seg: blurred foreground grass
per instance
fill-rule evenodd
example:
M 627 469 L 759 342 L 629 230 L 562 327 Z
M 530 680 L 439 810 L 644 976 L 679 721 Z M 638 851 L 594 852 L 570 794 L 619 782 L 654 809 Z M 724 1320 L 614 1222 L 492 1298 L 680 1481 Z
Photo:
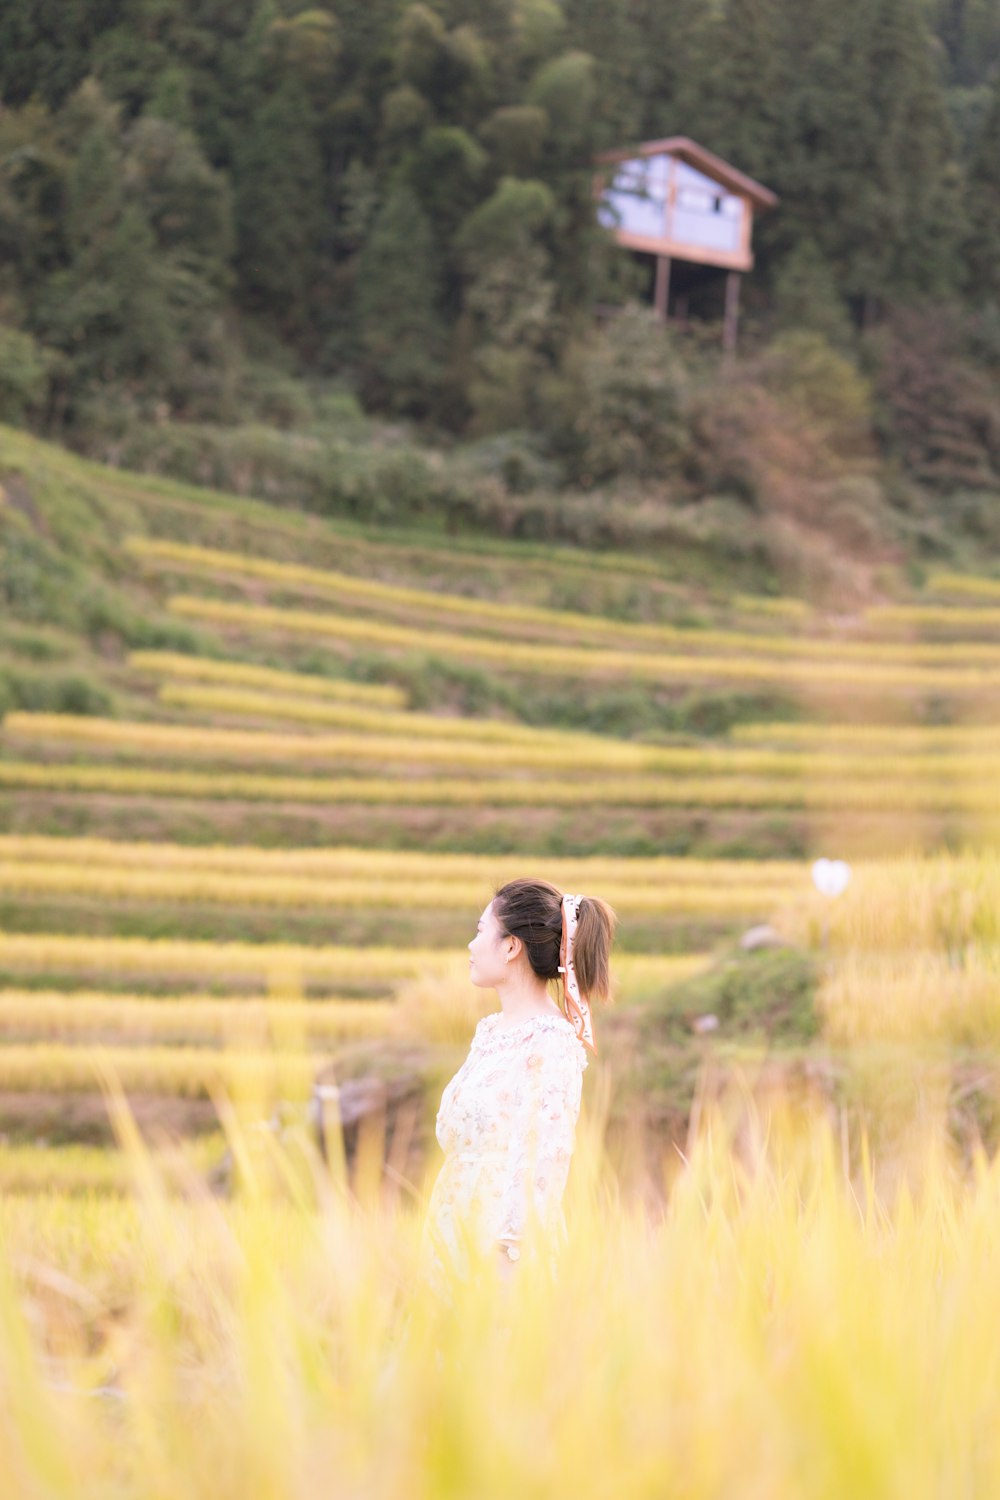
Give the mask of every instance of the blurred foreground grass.
M 233 1197 L 214 1197 L 190 1163 L 183 1198 L 167 1188 L 121 1104 L 111 1101 L 136 1195 L 96 1206 L 55 1192 L 6 1200 L 0 1210 L 0 1471 L 10 1500 L 94 1496 L 277 1500 L 324 1495 L 505 1500 L 512 1496 L 796 1497 L 995 1496 L 1000 1475 L 1000 1361 L 994 1331 L 999 1310 L 1000 1166 L 978 1151 L 964 1172 L 953 1158 L 942 1119 L 929 1113 L 877 1161 L 862 1129 L 852 1141 L 828 1114 L 778 1098 L 761 1107 L 744 1080 L 723 1095 L 703 1098 L 685 1151 L 664 1156 L 655 1195 L 625 1195 L 603 1151 L 600 1104 L 582 1117 L 567 1200 L 569 1239 L 556 1274 L 524 1261 L 507 1282 L 490 1261 L 444 1300 L 430 1287 L 420 1233 L 425 1191 L 385 1182 L 375 1153 L 324 1170 L 306 1138 L 281 1142 L 239 1126 L 233 1109 L 221 1107 L 238 1173 Z

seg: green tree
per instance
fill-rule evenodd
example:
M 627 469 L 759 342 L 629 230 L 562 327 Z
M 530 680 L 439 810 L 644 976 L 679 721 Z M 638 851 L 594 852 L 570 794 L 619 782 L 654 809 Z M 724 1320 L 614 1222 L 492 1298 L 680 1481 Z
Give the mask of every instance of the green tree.
M 237 147 L 233 169 L 238 246 L 236 258 L 240 298 L 244 305 L 267 316 L 288 338 L 300 338 L 316 328 L 316 295 L 321 283 L 320 251 L 328 225 L 329 206 L 324 168 L 316 132 L 313 107 L 296 82 L 288 77 L 260 104 Z
M 711 24 L 698 34 L 698 49 L 693 59 L 700 78 L 699 97 L 689 101 L 689 124 L 679 133 L 695 135 L 703 144 L 768 183 L 774 175 L 781 157 L 785 90 L 786 58 L 782 48 L 782 0 L 726 0 Z
M 154 233 L 140 204 L 126 195 L 119 113 L 104 97 L 96 83 L 88 82 L 73 96 L 58 120 L 68 155 L 71 142 L 76 145 L 67 172 L 64 222 L 65 264 L 49 277 L 35 304 L 34 321 L 39 336 L 71 356 L 76 385 L 120 378 L 143 384 L 161 379 L 168 371 L 174 336 L 161 268 L 156 262 Z
M 477 431 L 490 432 L 531 425 L 537 410 L 539 383 L 548 368 L 554 343 L 553 309 L 555 294 L 551 262 L 542 238 L 556 210 L 552 192 L 541 182 L 504 178 L 493 195 L 470 216 L 459 234 L 457 244 L 467 278 L 458 341 L 467 362 L 468 395 Z
M 356 294 L 361 357 L 361 385 L 367 401 L 397 413 L 424 417 L 432 410 L 441 386 L 444 334 L 439 310 L 440 282 L 432 232 L 416 196 L 408 186 L 401 185 L 390 191 L 377 216 L 358 263 Z
M 966 284 L 970 299 L 979 306 L 990 300 L 1000 301 L 1000 165 L 1000 81 L 998 81 L 989 112 L 984 122 L 969 173 L 968 192 L 969 236 L 966 260 Z
M 33 98 L 55 110 L 61 105 L 93 68 L 93 50 L 100 37 L 121 20 L 126 0 L 8 0 L 0 9 L 0 96 L 9 107 L 24 104 Z
M 19 110 L 0 110 L 0 296 L 7 305 L 7 316 L 15 312 L 18 322 L 28 316 L 29 304 L 50 275 L 64 262 L 62 223 L 66 194 L 67 156 L 59 144 L 55 124 L 47 108 L 35 102 Z
M 845 0 L 836 8 L 815 0 L 803 0 L 799 6 L 785 8 L 783 33 L 785 54 L 796 61 L 788 73 L 782 144 L 770 183 L 782 196 L 780 212 L 762 223 L 764 242 L 783 254 L 812 237 L 836 279 L 838 290 L 869 318 L 881 299 L 940 292 L 956 274 L 952 243 L 957 179 L 952 159 L 953 144 L 942 91 L 930 58 L 930 42 L 916 0 Z
M 162 119 L 149 117 L 138 120 L 126 134 L 123 170 L 130 192 L 142 202 L 160 250 L 174 258 L 215 288 L 227 288 L 231 280 L 230 262 L 235 246 L 231 191 L 227 178 L 209 166 L 191 132 Z
M 871 61 L 871 81 L 884 134 L 885 187 L 896 203 L 890 270 L 892 294 L 905 297 L 922 296 L 945 297 L 958 288 L 963 206 L 961 177 L 955 162 L 956 144 L 932 50 L 932 42 L 924 24 L 918 0 L 881 0 L 876 8 Z
M 842 347 L 850 341 L 851 331 L 846 305 L 839 293 L 830 267 L 812 239 L 802 239 L 792 249 L 779 268 L 774 282 L 773 309 L 777 326 L 780 330 L 798 329 L 824 335 L 834 347 Z
M 164 121 L 144 120 L 123 128 L 120 111 L 92 79 L 84 84 L 51 122 L 36 110 L 28 110 L 22 125 L 35 135 L 34 149 L 21 148 L 35 170 L 26 183 L 15 174 L 14 193 L 0 194 L 0 226 L 5 222 L 4 207 L 21 212 L 19 226 L 27 248 L 41 248 L 48 262 L 44 278 L 26 274 L 20 283 L 21 319 L 27 332 L 62 357 L 52 364 L 59 408 L 70 421 L 85 395 L 114 384 L 132 400 L 165 399 L 180 406 L 198 391 L 206 395 L 226 359 L 220 317 L 230 243 L 227 184 L 208 167 L 191 136 Z M 42 189 L 29 191 L 36 178 Z

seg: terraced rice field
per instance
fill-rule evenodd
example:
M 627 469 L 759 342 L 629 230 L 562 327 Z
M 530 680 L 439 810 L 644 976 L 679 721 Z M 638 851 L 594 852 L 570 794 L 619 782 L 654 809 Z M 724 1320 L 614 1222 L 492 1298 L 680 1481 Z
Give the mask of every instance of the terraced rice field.
M 997 579 L 945 575 L 851 619 L 820 613 L 806 599 L 710 586 L 667 559 L 589 554 L 490 539 L 393 536 L 86 466 L 0 430 L 0 541 L 22 564 L 0 638 L 0 975 L 0 1473 L 34 1496 L 188 1493 L 195 1475 L 221 1495 L 594 1493 L 663 1494 L 771 1496 L 993 1496 L 1000 1472 L 993 1289 L 1000 1210 L 1000 646 Z M 490 998 L 468 986 L 465 945 L 495 885 L 522 872 L 611 900 L 620 918 L 614 1005 L 596 1016 L 600 1062 L 588 1070 L 568 1201 L 573 1250 L 553 1287 L 526 1276 L 513 1303 L 487 1273 L 449 1315 L 427 1293 L 416 1231 L 434 1157 L 433 1110 Z M 347 1146 L 330 1090 L 356 1081 L 417 1086 L 417 1112 Z M 850 859 L 851 881 L 836 898 L 819 894 L 810 871 L 815 856 Z M 309 1097 L 319 1077 L 327 1152 L 321 1165 Z
M 263 1074 L 267 1046 L 300 1084 L 325 1063 L 419 1044 L 421 1005 L 430 1030 L 437 992 L 444 1030 L 485 1003 L 463 983 L 464 945 L 495 884 L 526 869 L 612 901 L 621 920 L 617 983 L 622 1010 L 668 993 L 754 924 L 795 923 L 805 945 L 833 940 L 808 869 L 817 852 L 853 857 L 856 891 L 883 890 L 887 857 L 959 844 L 990 848 L 1000 821 L 1000 640 L 993 636 L 997 581 L 938 575 L 923 596 L 835 620 L 796 597 L 706 593 L 659 572 L 655 561 L 517 544 L 389 537 L 81 466 L 66 480 L 58 458 L 35 451 L 43 472 L 122 512 L 100 558 L 150 622 L 109 670 L 109 711 L 9 707 L 0 729 L 0 798 L 7 809 L 0 847 L 0 1101 L 34 1089 L 71 1094 L 99 1087 L 98 1050 L 133 1091 L 206 1096 L 230 1077 Z M 741 713 L 720 733 L 668 727 L 624 734 L 595 729 L 589 705 L 610 691 L 656 702 L 662 724 L 687 694 L 775 694 L 787 712 Z M 868 992 L 861 959 L 830 984 L 830 1036 L 847 1037 Z M 948 888 L 979 889 L 981 867 L 948 868 Z M 493 697 L 478 713 L 459 699 L 483 682 Z M 575 728 L 555 701 L 569 693 L 583 722 Z

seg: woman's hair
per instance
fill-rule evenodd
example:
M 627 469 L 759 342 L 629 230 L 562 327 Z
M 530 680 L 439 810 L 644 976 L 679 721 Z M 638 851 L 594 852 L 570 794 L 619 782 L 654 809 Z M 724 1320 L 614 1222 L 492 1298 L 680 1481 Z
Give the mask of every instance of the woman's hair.
M 495 917 L 502 931 L 522 940 L 533 972 L 544 980 L 559 979 L 559 956 L 562 933 L 562 894 L 553 884 L 541 880 L 517 879 L 504 884 L 495 891 L 492 904 Z M 615 911 L 600 898 L 583 896 L 580 901 L 578 918 L 573 944 L 573 963 L 582 992 L 590 999 L 609 1000 L 611 991 L 609 957 L 617 921 Z

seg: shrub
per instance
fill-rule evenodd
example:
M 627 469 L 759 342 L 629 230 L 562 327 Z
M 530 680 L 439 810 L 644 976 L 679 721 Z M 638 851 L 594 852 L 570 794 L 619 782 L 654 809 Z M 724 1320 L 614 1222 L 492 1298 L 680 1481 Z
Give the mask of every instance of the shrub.
M 869 444 L 872 424 L 870 385 L 851 360 L 836 350 L 822 333 L 796 329 L 782 334 L 770 346 L 762 361 L 762 374 L 767 386 L 787 402 L 803 410 L 808 417 L 820 425 L 826 437 L 836 449 L 852 453 Z
M 897 311 L 880 333 L 869 340 L 867 353 L 873 364 L 880 433 L 887 452 L 898 458 L 911 478 L 937 493 L 1000 489 L 1000 407 L 995 376 L 968 356 L 969 325 L 965 317 L 946 307 L 932 311 Z
M 67 672 L 58 674 L 26 673 L 10 670 L 0 676 L 0 711 L 20 710 L 62 714 L 106 716 L 113 712 L 113 700 L 103 684 L 83 672 Z
M 722 1036 L 765 1034 L 770 1040 L 807 1041 L 819 1032 L 815 998 L 819 978 L 818 963 L 813 955 L 794 947 L 748 950 L 734 949 L 706 971 L 665 989 L 646 1020 L 654 1032 L 689 1031 L 694 1018 L 708 1013 L 716 1016 Z
M 686 411 L 689 382 L 686 369 L 668 332 L 650 309 L 634 306 L 627 308 L 594 336 L 569 343 L 558 373 L 543 385 L 544 418 L 556 452 L 564 459 L 572 479 L 584 488 L 622 477 L 663 479 L 667 474 L 679 472 L 688 448 L 689 435 Z
M 46 391 L 51 360 L 49 356 L 29 334 L 0 324 L 0 421 L 15 424 L 20 423 L 32 411 L 42 404 Z

